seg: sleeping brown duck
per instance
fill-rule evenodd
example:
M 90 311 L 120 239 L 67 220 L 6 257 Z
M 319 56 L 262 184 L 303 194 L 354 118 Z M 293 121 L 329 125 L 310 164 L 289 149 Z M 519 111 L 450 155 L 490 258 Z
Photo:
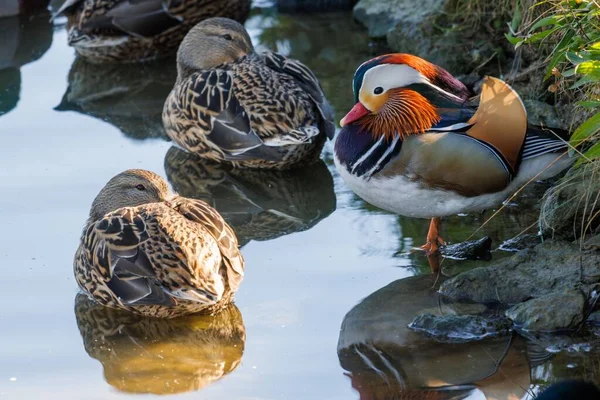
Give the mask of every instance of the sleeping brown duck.
M 195 313 L 215 313 L 230 303 L 243 278 L 244 259 L 238 249 L 238 242 L 233 231 L 216 211 L 203 201 L 184 198 L 171 193 L 165 180 L 148 170 L 128 170 L 113 177 L 100 192 L 93 202 L 74 262 L 75 277 L 81 289 L 90 297 L 105 306 L 126 310 L 148 316 L 168 318 Z

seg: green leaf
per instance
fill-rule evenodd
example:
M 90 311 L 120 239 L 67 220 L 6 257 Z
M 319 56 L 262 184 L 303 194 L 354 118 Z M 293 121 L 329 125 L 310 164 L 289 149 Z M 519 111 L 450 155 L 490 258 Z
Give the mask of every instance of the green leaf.
M 583 58 L 577 53 L 569 51 L 570 52 L 566 52 L 565 56 L 570 62 L 576 65 L 586 60 Z
M 561 72 L 561 75 L 564 77 L 571 77 L 575 75 L 575 68 L 572 68 Z
M 599 50 L 600 52 L 600 41 L 596 42 L 590 45 L 589 48 L 593 50 Z
M 530 32 L 532 32 L 542 27 L 550 25 L 554 25 L 558 22 L 562 20 L 562 17 L 559 15 L 554 15 L 541 19 L 530 28 Z
M 509 33 L 505 33 L 505 36 L 508 41 L 513 45 L 518 46 L 516 45 L 520 45 L 520 41 L 521 43 L 523 39 L 512 36 L 513 35 Z
M 591 161 L 600 157 L 600 142 L 597 142 L 583 154 L 583 156 L 578 159 L 576 165 L 577 166 L 578 166 L 586 162 Z
M 589 78 L 593 80 L 600 80 L 600 61 L 586 61 L 579 64 L 575 69 L 576 73 L 583 75 L 585 75 Z
M 595 82 L 598 80 L 590 75 L 585 75 L 575 83 L 568 88 L 571 89 L 575 89 L 580 87 L 584 85 L 590 83 Z
M 576 103 L 578 105 L 587 108 L 593 108 L 600 107 L 600 101 L 594 100 L 587 100 L 585 101 L 580 101 Z
M 515 9 L 513 17 L 510 25 L 511 29 L 512 32 L 516 31 L 519 27 L 521 23 L 522 17 L 521 11 L 519 6 L 518 5 Z
M 580 144 L 584 140 L 589 137 L 597 133 L 600 129 L 600 111 L 589 118 L 580 125 L 575 131 L 572 135 L 570 139 L 570 144 L 574 146 L 574 147 Z

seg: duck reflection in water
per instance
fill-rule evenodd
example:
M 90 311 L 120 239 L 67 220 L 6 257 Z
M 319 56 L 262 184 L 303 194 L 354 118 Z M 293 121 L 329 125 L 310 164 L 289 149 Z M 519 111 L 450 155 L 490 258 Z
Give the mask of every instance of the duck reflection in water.
M 0 18 L 0 89 L 0 116 L 7 113 L 16 107 L 20 97 L 21 81 L 20 68 L 25 65 L 40 58 L 49 48 L 52 42 L 53 29 L 50 20 L 50 15 L 48 11 L 43 11 L 32 16 L 13 16 Z
M 162 124 L 162 111 L 165 99 L 170 92 L 177 76 L 175 61 L 171 58 L 142 64 L 94 64 L 77 57 L 69 70 L 68 87 L 59 105 L 53 108 L 58 111 L 73 111 L 105 121 L 119 129 L 126 136 L 133 139 L 142 140 L 152 138 L 160 138 L 168 140 Z
M 242 247 L 251 240 L 269 240 L 292 233 L 308 230 L 333 212 L 337 208 L 332 176 L 322 159 L 301 169 L 283 171 L 236 169 L 204 159 L 173 146 L 165 155 L 165 168 L 168 179 L 176 192 L 183 196 L 202 200 L 214 207 L 234 230 Z
M 468 343 L 439 343 L 410 330 L 408 326 L 417 314 L 426 312 L 437 315 L 472 313 L 479 313 L 483 306 L 459 304 L 446 304 L 434 288 L 436 277 L 431 275 L 421 275 L 395 281 L 373 293 L 347 313 L 343 321 L 338 342 L 338 355 L 340 363 L 362 400 L 424 399 L 465 399 L 469 397 L 481 399 L 508 400 L 522 399 L 530 385 L 530 371 L 522 341 L 509 336 Z
M 78 327 L 83 340 L 85 349 L 89 356 L 101 362 L 107 383 L 121 391 L 131 393 L 172 394 L 198 390 L 222 378 L 237 368 L 243 355 L 246 333 L 241 313 L 235 305 L 231 305 L 216 316 L 190 316 L 169 320 L 145 317 L 101 306 L 89 299 L 84 294 L 78 294 L 75 300 L 75 311 Z

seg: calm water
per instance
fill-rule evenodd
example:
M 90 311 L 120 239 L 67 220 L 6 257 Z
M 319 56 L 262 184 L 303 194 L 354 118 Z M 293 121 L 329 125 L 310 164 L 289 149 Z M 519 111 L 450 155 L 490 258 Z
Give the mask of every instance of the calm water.
M 76 60 L 72 49 L 67 46 L 63 19 L 50 25 L 47 14 L 34 18 L 0 18 L 0 218 L 3 228 L 0 232 L 0 397 L 11 399 L 99 399 L 131 397 L 130 392 L 177 393 L 180 398 L 234 399 L 368 399 L 386 395 L 404 385 L 406 391 L 425 386 L 479 384 L 470 398 L 523 398 L 529 388 L 557 377 L 582 376 L 595 377 L 599 368 L 597 358 L 563 351 L 549 361 L 533 365 L 526 357 L 528 347 L 522 339 L 504 339 L 472 345 L 435 345 L 405 329 L 415 313 L 438 305 L 424 256 L 408 251 L 424 239 L 428 221 L 400 218 L 366 205 L 346 188 L 332 166 L 330 143 L 324 151 L 323 162 L 302 172 L 271 174 L 243 172 L 228 175 L 214 165 L 202 164 L 172 146 L 162 132 L 159 112 L 176 75 L 172 59 L 145 66 L 91 66 Z M 163 175 L 183 195 L 205 199 L 215 205 L 232 224 L 240 238 L 247 263 L 245 280 L 236 298 L 236 307 L 216 318 L 196 317 L 173 322 L 145 320 L 99 308 L 79 296 L 72 274 L 72 260 L 91 201 L 109 178 L 126 168 L 145 168 Z M 351 78 L 356 65 L 378 52 L 348 13 L 320 15 L 280 15 L 267 4 L 255 10 L 246 24 L 256 44 L 305 61 L 319 77 L 340 118 L 352 105 Z M 535 232 L 535 202 L 544 187 L 532 188 L 474 236 L 490 235 L 495 246 L 529 228 Z M 449 218 L 443 228 L 446 237 L 456 241 L 468 239 L 492 213 Z M 443 266 L 448 274 L 474 265 L 447 259 Z M 494 258 L 508 255 L 495 250 Z

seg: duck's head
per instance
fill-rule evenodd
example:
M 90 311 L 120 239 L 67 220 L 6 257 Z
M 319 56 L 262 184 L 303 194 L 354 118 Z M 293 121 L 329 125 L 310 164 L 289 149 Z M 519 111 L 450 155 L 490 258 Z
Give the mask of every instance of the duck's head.
M 356 104 L 340 122 L 341 127 L 350 124 L 359 124 L 374 134 L 392 137 L 396 134 L 405 135 L 424 132 L 440 120 L 439 109 L 446 107 L 455 107 L 463 103 L 469 98 L 470 92 L 464 85 L 444 69 L 418 57 L 408 54 L 387 54 L 370 60 L 360 65 L 354 74 L 353 89 Z
M 93 201 L 90 213 L 90 220 L 99 220 L 109 213 L 123 207 L 133 207 L 145 204 L 167 201 L 173 198 L 175 194 L 169 190 L 168 185 L 164 179 L 156 174 L 147 170 L 135 169 L 129 169 L 113 177 L 103 188 Z
M 250 37 L 244 27 L 236 21 L 226 18 L 210 18 L 199 23 L 190 30 L 180 44 L 177 55 L 178 73 L 181 79 L 198 70 L 213 68 L 223 64 L 232 62 L 243 56 L 251 54 L 254 50 Z

